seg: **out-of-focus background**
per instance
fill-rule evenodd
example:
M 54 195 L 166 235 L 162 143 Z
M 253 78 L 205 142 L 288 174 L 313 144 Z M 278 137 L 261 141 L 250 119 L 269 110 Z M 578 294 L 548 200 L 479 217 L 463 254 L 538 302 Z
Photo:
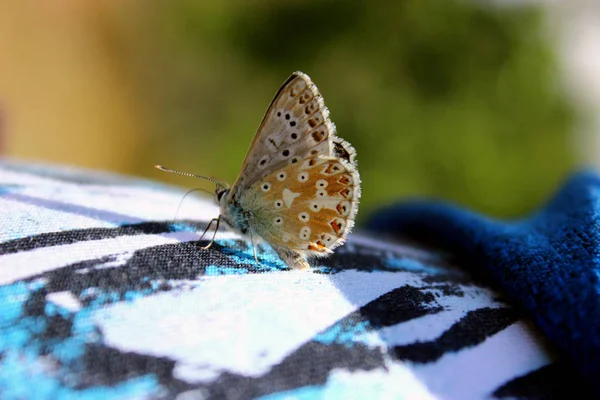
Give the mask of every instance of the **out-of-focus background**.
M 232 182 L 273 94 L 293 70 L 309 73 L 322 92 L 340 135 L 356 146 L 363 185 L 362 216 L 375 206 L 406 196 L 426 195 L 446 199 L 502 218 L 520 215 L 544 202 L 568 172 L 582 164 L 596 164 L 600 146 L 600 8 L 592 1 L 545 2 L 501 1 L 376 0 L 343 2 L 331 0 L 170 1 L 166 2 L 65 0 L 50 2 L 25 0 L 0 3 L 0 104 L 2 124 L 0 154 L 23 159 L 75 165 L 132 174 L 191 187 L 211 188 L 211 184 L 162 173 L 152 168 L 155 163 Z

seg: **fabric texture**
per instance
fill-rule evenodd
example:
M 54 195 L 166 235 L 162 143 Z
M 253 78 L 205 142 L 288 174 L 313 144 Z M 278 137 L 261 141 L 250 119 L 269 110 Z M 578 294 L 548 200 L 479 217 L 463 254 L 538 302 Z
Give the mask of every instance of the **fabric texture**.
M 199 234 L 219 211 L 208 198 L 188 196 L 174 222 L 175 212 L 185 190 L 149 181 L 81 169 L 0 160 L 0 398 L 5 399 L 352 399 L 529 399 L 566 398 L 579 378 L 538 331 L 500 292 L 494 291 L 472 277 L 450 255 L 413 242 L 377 239 L 358 230 L 330 258 L 311 260 L 311 270 L 289 271 L 266 244 L 257 247 L 260 265 L 256 264 L 250 243 L 222 227 L 211 250 L 201 251 L 211 234 L 200 241 Z M 481 238 L 498 231 L 498 226 L 469 214 L 437 211 L 448 218 L 436 222 L 423 215 L 433 233 L 473 229 Z M 402 212 L 388 211 L 389 224 L 378 223 L 390 232 L 402 225 Z M 481 257 L 477 268 L 491 268 L 487 258 Z M 518 231 L 532 222 L 524 221 L 513 230 Z M 540 304 L 546 297 L 529 296 Z M 474 248 L 468 247 L 464 254 L 473 254 Z M 563 273 L 564 280 L 577 278 Z M 524 255 L 524 244 L 517 248 Z
M 445 203 L 422 200 L 400 203 L 384 208 L 371 217 L 368 226 L 373 232 L 397 235 L 415 240 L 426 241 L 455 255 L 462 265 L 470 264 L 487 272 L 518 305 L 522 306 L 549 339 L 596 388 L 596 392 L 600 394 L 600 277 L 600 176 L 592 171 L 581 171 L 570 178 L 547 205 L 527 218 L 509 222 L 497 221 L 462 208 Z

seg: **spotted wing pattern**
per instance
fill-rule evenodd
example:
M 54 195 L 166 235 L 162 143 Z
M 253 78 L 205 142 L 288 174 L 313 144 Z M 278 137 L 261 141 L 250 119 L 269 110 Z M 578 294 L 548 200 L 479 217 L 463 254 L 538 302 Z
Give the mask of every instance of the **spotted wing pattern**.
M 289 265 L 289 258 L 298 255 L 303 257 L 326 256 L 343 243 L 353 226 L 360 196 L 360 177 L 354 165 L 340 158 L 332 157 L 309 157 L 270 174 L 255 184 L 248 192 L 254 194 L 252 204 L 241 203 L 242 208 L 250 210 L 252 214 L 260 216 L 253 225 L 256 233 L 273 246 Z
M 301 72 L 295 72 L 279 89 L 267 111 L 244 160 L 240 173 L 232 188 L 233 198 L 237 198 L 254 183 L 292 163 L 297 162 L 310 156 L 334 156 L 335 140 L 343 147 L 345 142 L 335 136 L 335 127 L 329 118 L 329 112 L 324 103 L 323 99 L 316 86 L 308 76 Z

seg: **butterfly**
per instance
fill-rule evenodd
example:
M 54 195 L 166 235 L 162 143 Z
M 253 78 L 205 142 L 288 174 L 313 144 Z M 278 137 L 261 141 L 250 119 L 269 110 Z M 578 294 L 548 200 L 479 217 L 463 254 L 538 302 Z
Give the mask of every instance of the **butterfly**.
M 157 169 L 210 180 L 216 184 L 214 199 L 220 210 L 220 216 L 211 220 L 204 233 L 216 222 L 215 235 L 221 221 L 240 234 L 251 239 L 255 260 L 259 264 L 254 245 L 256 241 L 262 240 L 270 245 L 286 265 L 294 269 L 305 269 L 309 267 L 308 258 L 329 256 L 334 249 L 344 243 L 354 224 L 361 193 L 360 178 L 357 167 L 355 150 L 348 142 L 336 136 L 336 130 L 321 95 L 309 76 L 301 72 L 294 72 L 281 86 L 267 110 L 250 146 L 236 181 L 231 186 L 209 178 L 168 169 L 158 165 Z M 209 248 L 214 241 L 214 237 L 205 248 Z

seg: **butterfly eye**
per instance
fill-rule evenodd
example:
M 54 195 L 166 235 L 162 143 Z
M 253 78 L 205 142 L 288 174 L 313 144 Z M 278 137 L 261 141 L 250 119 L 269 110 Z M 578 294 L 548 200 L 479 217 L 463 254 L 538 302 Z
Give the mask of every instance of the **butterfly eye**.
M 217 202 L 220 202 L 222 198 L 227 191 L 228 190 L 222 190 L 218 192 L 217 193 Z
M 262 184 L 261 188 L 263 191 L 264 192 L 268 192 L 271 188 L 271 183 L 267 182 L 266 182 Z

